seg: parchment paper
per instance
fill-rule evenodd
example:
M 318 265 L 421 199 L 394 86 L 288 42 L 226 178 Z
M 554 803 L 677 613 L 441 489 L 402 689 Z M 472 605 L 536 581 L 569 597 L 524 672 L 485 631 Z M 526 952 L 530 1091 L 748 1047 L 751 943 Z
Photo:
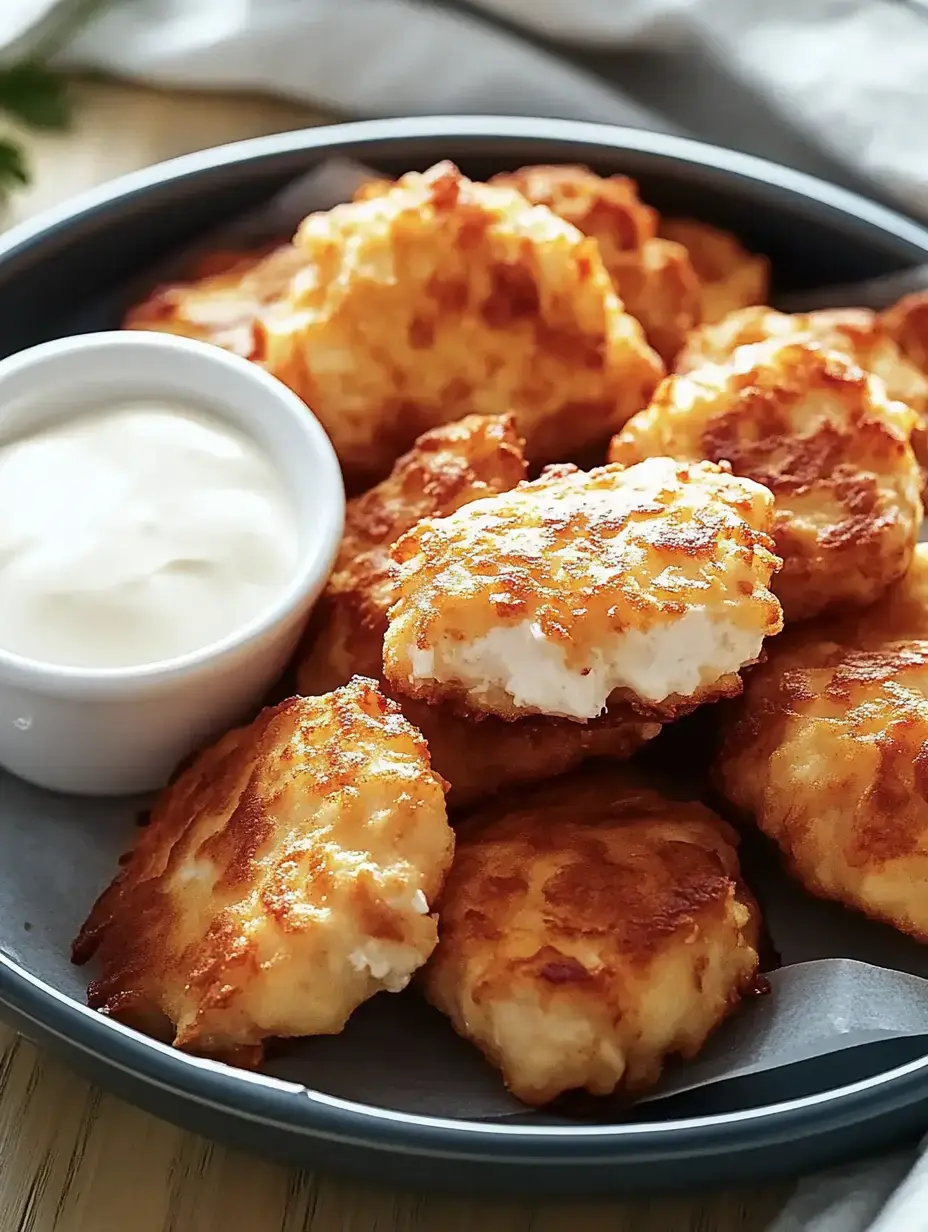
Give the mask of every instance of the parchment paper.
M 670 1097 L 689 1114 L 699 1114 L 710 1088 L 765 1074 L 775 1075 L 776 1087 L 737 1087 L 736 1106 L 749 1106 L 790 1092 L 790 1075 L 803 1071 L 804 1090 L 853 1080 L 868 1071 L 867 1053 L 878 1046 L 881 1068 L 928 1053 L 928 949 L 884 927 L 807 895 L 784 874 L 777 852 L 759 836 L 747 836 L 742 851 L 746 877 L 762 906 L 770 938 L 781 964 L 769 973 L 770 994 L 752 1000 L 717 1032 L 696 1061 L 671 1065 L 659 1090 L 632 1110 L 603 1101 L 583 1114 L 604 1121 L 658 1116 L 657 1102 Z M 69 946 L 97 893 L 113 876 L 118 856 L 131 843 L 144 800 L 90 801 L 52 795 L 0 774 L 0 950 L 62 992 L 83 1001 L 88 973 L 69 964 Z M 356 1012 L 343 1035 L 284 1044 L 266 1063 L 267 1074 L 339 1096 L 414 1113 L 476 1119 L 503 1118 L 556 1123 L 575 1112 L 558 1109 L 544 1114 L 530 1113 L 505 1092 L 496 1074 L 412 988 L 398 996 L 382 994 Z M 287 188 L 264 208 L 204 242 L 203 247 L 289 236 L 305 213 L 344 201 L 367 172 L 353 164 L 334 161 Z M 123 309 L 144 290 L 136 281 L 71 323 L 74 332 L 117 326 Z M 152 274 L 168 278 L 190 258 L 189 251 Z M 824 1058 L 846 1053 L 847 1067 L 824 1066 Z M 809 1061 L 821 1062 L 821 1077 L 809 1076 Z

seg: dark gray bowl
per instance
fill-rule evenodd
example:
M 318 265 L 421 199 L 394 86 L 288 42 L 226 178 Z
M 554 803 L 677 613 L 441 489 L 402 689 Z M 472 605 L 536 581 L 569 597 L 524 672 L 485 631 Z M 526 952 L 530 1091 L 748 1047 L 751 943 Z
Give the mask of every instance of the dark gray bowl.
M 187 1057 L 96 1015 L 80 1004 L 81 980 L 62 959 L 68 931 L 77 925 L 127 837 L 125 824 L 107 828 L 105 815 L 88 819 L 86 804 L 67 830 L 69 803 L 0 779 L 0 1009 L 22 1031 L 107 1088 L 182 1125 L 268 1155 L 416 1186 L 574 1194 L 667 1189 L 746 1181 L 810 1169 L 911 1136 L 928 1120 L 920 1105 L 928 1095 L 928 1062 L 923 1041 L 858 1050 L 765 1076 L 747 1092 L 718 1092 L 698 1102 L 646 1106 L 618 1124 L 441 1119 L 351 1101 L 331 1092 L 278 1082 Z M 488 118 L 435 118 L 352 124 L 249 141 L 170 162 L 94 190 L 0 238 L 0 355 L 105 319 L 125 288 L 165 256 L 258 203 L 328 154 L 350 155 L 391 175 L 448 157 L 477 177 L 529 162 L 586 162 L 602 172 L 628 172 L 642 183 L 644 197 L 662 209 L 703 218 L 736 229 L 749 244 L 771 256 L 781 288 L 793 289 L 875 276 L 928 260 L 928 231 L 850 193 L 764 162 L 678 139 L 579 123 Z M 63 868 L 102 861 L 88 873 L 87 901 L 71 902 Z M 403 1018 L 397 1017 L 392 1031 L 373 1031 L 385 1067 L 402 1047 Z

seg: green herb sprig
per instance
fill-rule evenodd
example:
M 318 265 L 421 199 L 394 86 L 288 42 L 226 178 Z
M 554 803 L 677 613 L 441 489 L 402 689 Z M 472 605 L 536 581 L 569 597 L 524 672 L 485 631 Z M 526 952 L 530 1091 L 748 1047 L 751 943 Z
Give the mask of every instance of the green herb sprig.
M 59 0 L 45 20 L 40 22 L 30 45 L 23 47 L 12 62 L 0 65 L 0 118 L 11 122 L 10 127 L 19 126 L 36 130 L 68 130 L 74 109 L 70 84 L 63 75 L 49 67 L 50 61 L 80 28 L 102 9 L 111 0 Z M 13 189 L 29 182 L 29 165 L 23 143 L 15 134 L 8 131 L 0 135 L 0 202 Z
M 28 128 L 50 130 L 63 130 L 69 127 L 71 116 L 71 102 L 67 83 L 61 76 L 38 63 L 23 62 L 0 68 L 0 113 Z M 16 186 L 29 183 L 29 170 L 25 150 L 19 140 L 11 136 L 0 137 L 0 194 L 4 195 Z

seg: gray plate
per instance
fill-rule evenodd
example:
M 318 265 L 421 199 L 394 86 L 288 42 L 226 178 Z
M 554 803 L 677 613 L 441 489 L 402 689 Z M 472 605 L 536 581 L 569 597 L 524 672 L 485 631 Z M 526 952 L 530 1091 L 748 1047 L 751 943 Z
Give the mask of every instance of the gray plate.
M 180 1054 L 84 1008 L 83 975 L 67 963 L 68 943 L 132 834 L 137 804 L 88 802 L 47 795 L 0 776 L 0 1010 L 26 1033 L 111 1090 L 180 1124 L 262 1153 L 410 1185 L 570 1194 L 691 1187 L 805 1170 L 908 1136 L 922 1126 L 928 1076 L 924 1042 L 897 1041 L 839 1054 L 624 1115 L 599 1109 L 596 1122 L 512 1115 L 485 1119 L 482 1096 L 496 1100 L 496 1076 L 414 996 L 378 998 L 354 1017 L 345 1036 L 293 1045 L 272 1058 L 266 1074 L 251 1075 Z M 528 162 L 585 162 L 604 172 L 627 172 L 641 181 L 645 198 L 664 210 L 701 217 L 739 231 L 749 244 L 771 256 L 782 287 L 792 289 L 878 276 L 928 258 L 928 231 L 893 213 L 830 186 L 757 160 L 678 139 L 576 123 L 487 118 L 434 118 L 346 125 L 250 141 L 185 158 L 124 178 L 8 233 L 0 241 L 0 355 L 79 328 L 116 324 L 129 287 L 167 255 L 254 206 L 324 157 L 341 153 L 393 174 L 449 156 L 477 177 Z M 436 1075 L 451 1069 L 473 1109 L 450 1119 L 443 1108 Z

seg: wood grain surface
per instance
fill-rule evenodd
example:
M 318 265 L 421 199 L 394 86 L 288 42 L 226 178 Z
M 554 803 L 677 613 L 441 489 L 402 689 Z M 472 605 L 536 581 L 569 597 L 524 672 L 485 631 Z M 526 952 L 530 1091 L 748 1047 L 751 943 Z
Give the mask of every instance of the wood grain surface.
M 485 1201 L 428 1196 L 371 1187 L 280 1167 L 211 1143 L 158 1120 L 94 1088 L 0 1024 L 0 1232 L 276 1232 L 562 1232 L 761 1232 L 781 1205 L 788 1189 L 779 1187 L 698 1197 L 584 1204 Z M 231 140 L 323 122 L 300 107 L 267 99 L 165 93 L 121 85 L 87 83 L 78 88 L 78 116 L 74 133 L 30 141 L 35 182 L 16 197 L 9 214 L 18 219 L 107 178 L 178 154 Z

